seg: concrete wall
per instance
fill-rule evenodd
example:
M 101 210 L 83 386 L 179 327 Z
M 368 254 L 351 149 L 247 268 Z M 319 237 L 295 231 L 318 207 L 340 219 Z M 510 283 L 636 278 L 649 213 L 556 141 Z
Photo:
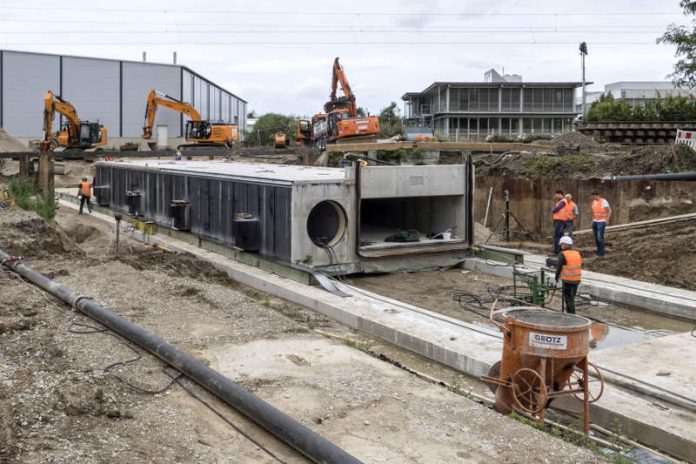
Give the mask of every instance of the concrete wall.
M 611 224 L 621 224 L 659 217 L 696 212 L 696 184 L 691 182 L 624 181 L 618 182 L 604 182 L 599 179 L 573 180 L 556 180 L 541 178 L 532 180 L 524 178 L 477 176 L 475 188 L 475 221 L 482 223 L 485 215 L 489 189 L 493 186 L 493 195 L 487 226 L 492 229 L 499 221 L 504 211 L 504 190 L 508 189 L 510 193 L 510 211 L 522 225 L 524 229 L 537 237 L 550 235 L 552 227 L 551 210 L 554 205 L 553 192 L 559 190 L 572 194 L 581 214 L 575 223 L 575 230 L 591 228 L 591 192 L 597 190 L 607 199 L 613 210 Z M 521 230 L 512 217 L 510 221 L 512 230 Z M 502 222 L 495 231 L 502 232 Z

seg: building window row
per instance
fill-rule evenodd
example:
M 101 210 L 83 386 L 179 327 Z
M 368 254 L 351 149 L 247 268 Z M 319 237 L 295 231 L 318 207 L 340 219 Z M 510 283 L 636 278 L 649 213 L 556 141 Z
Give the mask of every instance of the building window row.
M 567 132 L 572 130 L 572 118 L 550 118 L 532 117 L 512 118 L 481 117 L 477 118 L 442 118 L 434 120 L 434 130 L 436 137 L 446 140 L 452 140 L 483 139 L 490 135 L 500 135 L 508 137 L 514 137 L 525 134 L 555 134 Z

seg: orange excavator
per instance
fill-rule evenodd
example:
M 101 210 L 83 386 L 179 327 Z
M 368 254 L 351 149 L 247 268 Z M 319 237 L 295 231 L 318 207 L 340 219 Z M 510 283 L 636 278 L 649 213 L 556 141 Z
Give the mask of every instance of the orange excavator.
M 185 147 L 196 146 L 215 146 L 232 148 L 234 143 L 239 141 L 238 128 L 235 124 L 220 122 L 212 122 L 208 120 L 202 120 L 199 112 L 194 106 L 153 89 L 148 95 L 145 116 L 145 123 L 143 129 L 143 137 L 145 141 L 152 139 L 156 113 L 159 106 L 168 108 L 187 116 L 189 120 L 186 124 L 185 138 L 187 143 L 181 146 Z
M 52 151 L 59 152 L 68 149 L 80 149 L 86 151 L 93 151 L 107 143 L 107 129 L 97 122 L 81 121 L 74 106 L 49 90 L 44 96 L 44 136 L 40 146 L 41 151 Z M 52 127 L 56 112 L 64 116 L 65 120 L 58 132 L 53 133 Z
M 312 121 L 309 119 L 297 119 L 296 122 L 296 132 L 295 134 L 296 146 L 300 147 L 301 146 L 312 145 Z
M 331 92 L 329 101 L 324 105 L 324 113 L 317 114 L 312 119 L 312 125 L 313 133 L 312 138 L 315 145 L 323 149 L 326 143 L 336 143 L 362 141 L 368 139 L 374 139 L 380 129 L 378 118 L 373 116 L 358 117 L 357 112 L 356 98 L 352 91 L 338 57 L 334 61 L 332 76 Z M 337 96 L 337 92 L 339 83 L 343 96 Z

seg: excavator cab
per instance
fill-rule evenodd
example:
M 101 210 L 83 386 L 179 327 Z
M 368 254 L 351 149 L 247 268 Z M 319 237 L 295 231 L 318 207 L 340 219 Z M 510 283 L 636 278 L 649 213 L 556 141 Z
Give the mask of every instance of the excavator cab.
M 78 142 L 80 148 L 89 148 L 96 145 L 101 144 L 105 129 L 97 122 L 81 121 L 80 122 Z
M 192 120 L 187 122 L 185 138 L 188 140 L 199 141 L 209 139 L 211 134 L 211 126 L 210 122 L 205 120 L 201 120 L 195 121 Z

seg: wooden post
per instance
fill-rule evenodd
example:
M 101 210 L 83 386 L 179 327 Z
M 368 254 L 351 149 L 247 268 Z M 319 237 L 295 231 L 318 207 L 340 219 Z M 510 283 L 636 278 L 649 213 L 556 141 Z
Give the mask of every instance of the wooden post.
M 52 152 L 43 151 L 40 152 L 39 161 L 38 186 L 40 191 L 44 191 L 53 187 L 54 181 L 54 161 Z
M 28 155 L 23 155 L 19 157 L 19 173 L 21 177 L 29 177 L 30 169 L 30 156 Z

